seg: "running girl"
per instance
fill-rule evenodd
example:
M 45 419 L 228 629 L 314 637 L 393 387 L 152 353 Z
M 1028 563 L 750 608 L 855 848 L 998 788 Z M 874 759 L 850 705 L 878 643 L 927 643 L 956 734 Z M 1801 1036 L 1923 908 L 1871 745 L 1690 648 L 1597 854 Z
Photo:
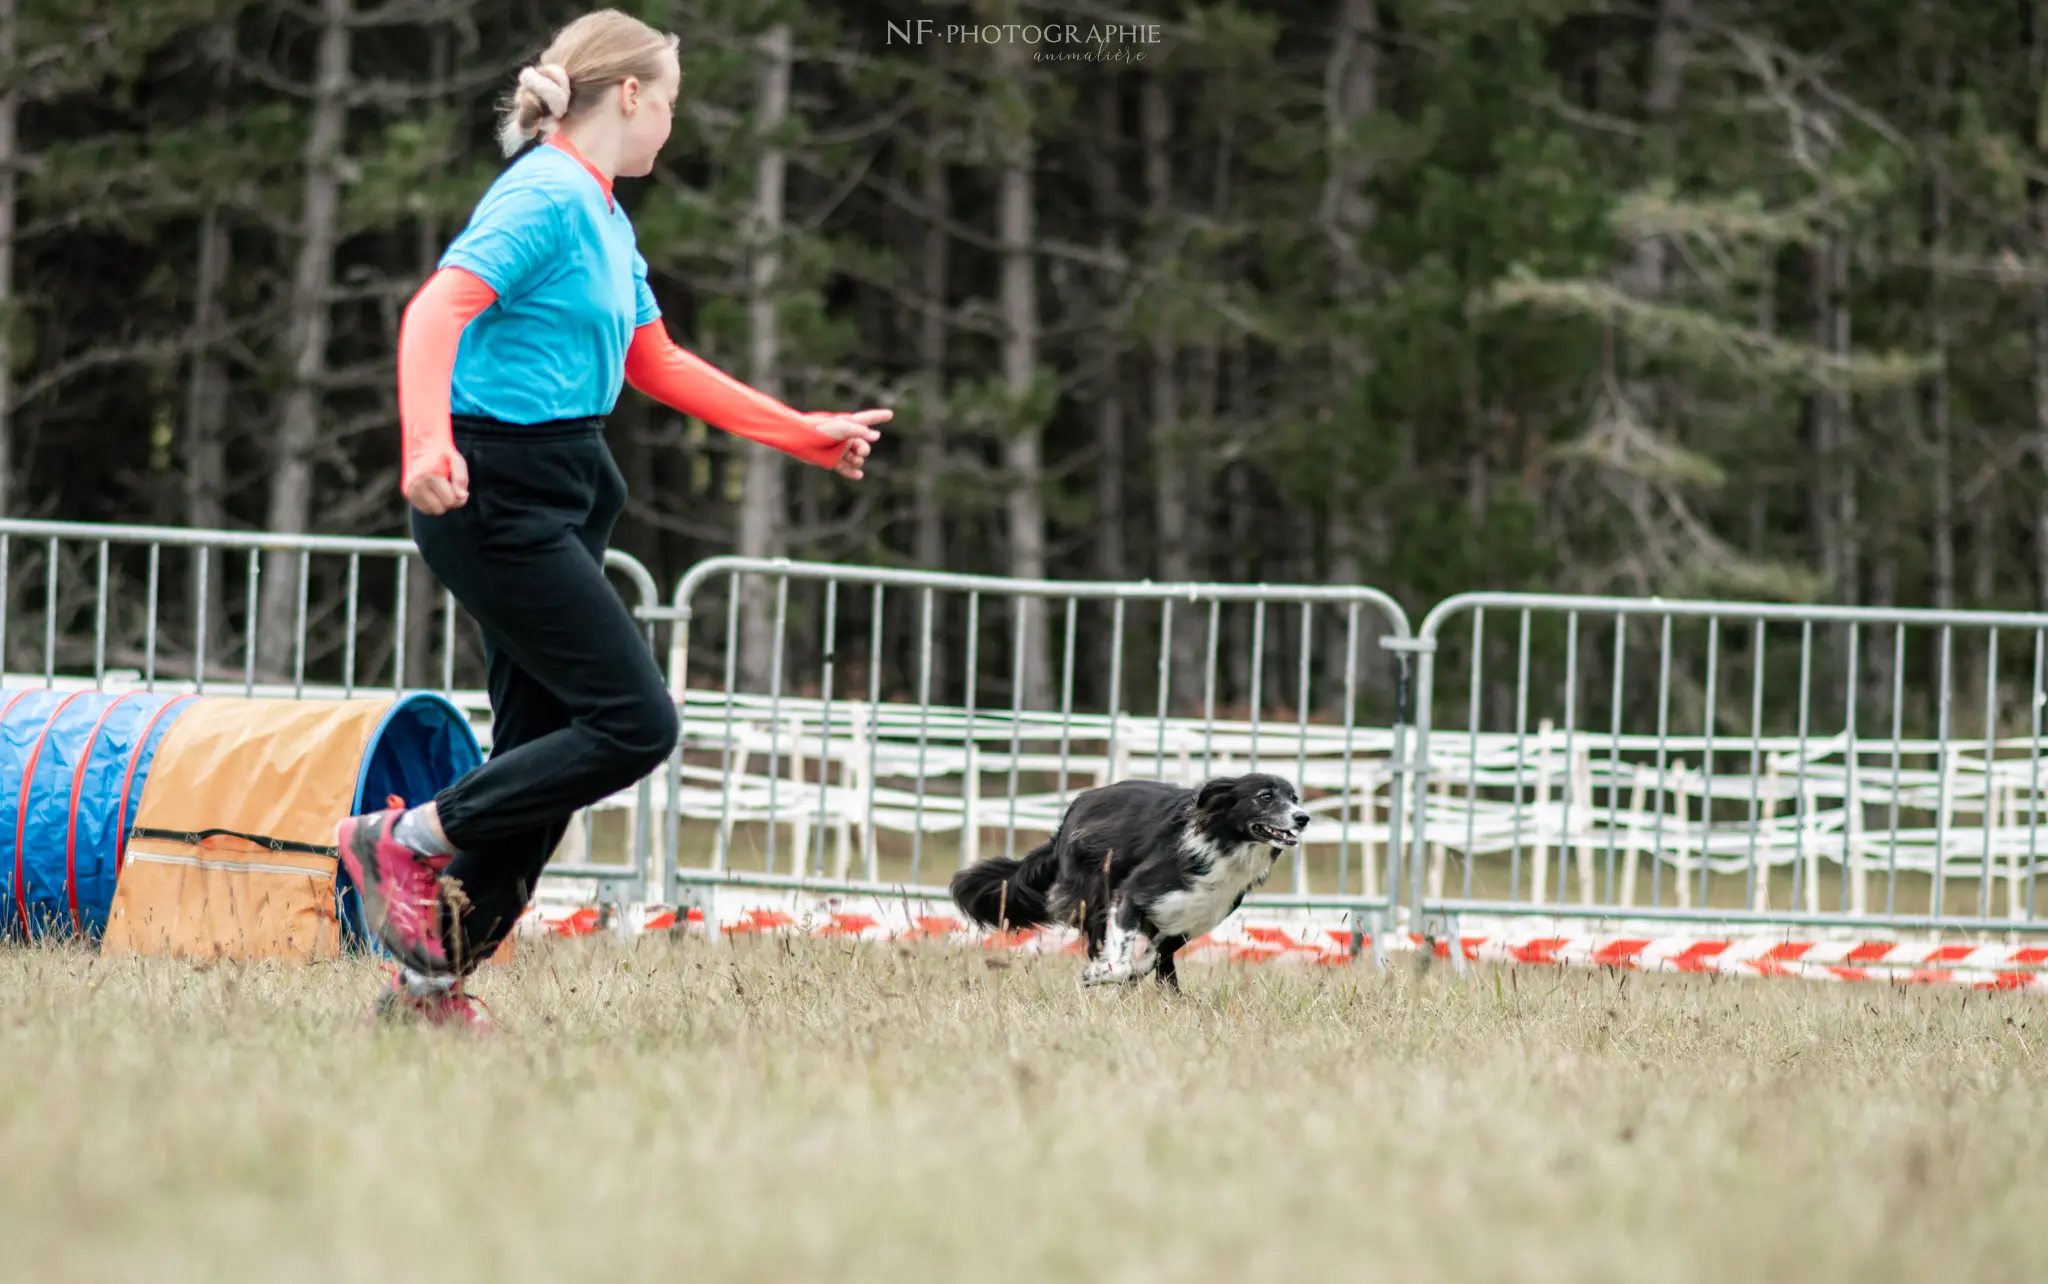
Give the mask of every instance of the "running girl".
M 844 414 L 797 412 L 675 347 L 665 330 L 630 221 L 613 196 L 615 177 L 648 175 L 669 135 L 681 82 L 676 40 L 619 11 L 600 10 L 563 27 L 535 65 L 521 71 L 499 135 L 508 156 L 540 139 L 495 181 L 404 314 L 399 343 L 398 378 L 403 444 L 402 486 L 423 560 L 481 627 L 493 728 L 489 761 L 426 803 L 346 819 L 338 828 L 339 855 L 361 896 L 367 924 L 402 965 L 377 1010 L 482 1026 L 489 1018 L 459 982 L 510 933 L 574 813 L 636 782 L 664 762 L 679 738 L 678 714 L 642 630 L 604 577 L 603 556 L 627 492 L 603 433 L 623 383 L 702 420 L 857 481 L 888 409 Z

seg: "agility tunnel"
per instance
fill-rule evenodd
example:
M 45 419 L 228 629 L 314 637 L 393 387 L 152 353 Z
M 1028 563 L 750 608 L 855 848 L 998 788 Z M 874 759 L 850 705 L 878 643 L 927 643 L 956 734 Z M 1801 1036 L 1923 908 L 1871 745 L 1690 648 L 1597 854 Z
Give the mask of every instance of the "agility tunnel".
M 36 689 L 0 692 L 0 937 L 17 941 L 83 937 L 110 953 L 165 953 L 191 957 L 331 958 L 345 948 L 375 948 L 363 932 L 359 903 L 334 852 L 334 828 L 346 815 L 383 806 L 387 798 L 423 801 L 482 762 L 480 746 L 461 710 L 440 696 L 420 692 L 386 699 L 298 701 Z

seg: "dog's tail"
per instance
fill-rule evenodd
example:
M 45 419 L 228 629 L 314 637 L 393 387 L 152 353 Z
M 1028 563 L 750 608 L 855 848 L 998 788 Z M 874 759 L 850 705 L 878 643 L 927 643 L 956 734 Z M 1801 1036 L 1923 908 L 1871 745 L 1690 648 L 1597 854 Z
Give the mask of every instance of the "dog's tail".
M 1047 897 L 1057 879 L 1058 863 L 1052 842 L 1043 843 L 1020 860 L 998 857 L 982 861 L 956 872 L 950 883 L 951 900 L 970 918 L 982 926 L 1020 928 L 1044 925 L 1052 919 Z

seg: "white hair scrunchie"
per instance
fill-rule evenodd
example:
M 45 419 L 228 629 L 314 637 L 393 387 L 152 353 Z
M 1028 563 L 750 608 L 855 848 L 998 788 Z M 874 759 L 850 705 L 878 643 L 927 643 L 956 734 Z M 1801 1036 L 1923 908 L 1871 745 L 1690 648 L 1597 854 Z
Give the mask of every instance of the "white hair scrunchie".
M 520 71 L 518 80 L 521 87 L 532 91 L 540 100 L 546 109 L 548 117 L 557 119 L 566 115 L 571 97 L 570 79 L 566 70 L 557 63 L 525 67 Z

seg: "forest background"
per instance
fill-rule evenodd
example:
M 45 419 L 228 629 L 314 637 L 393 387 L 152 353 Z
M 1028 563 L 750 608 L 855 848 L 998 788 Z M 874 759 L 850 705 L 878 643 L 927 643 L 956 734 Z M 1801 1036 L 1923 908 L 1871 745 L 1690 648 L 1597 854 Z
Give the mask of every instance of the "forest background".
M 1372 584 L 1419 614 L 1448 593 L 1482 587 L 2039 611 L 2048 596 L 2048 1 L 1378 0 L 1093 4 L 678 0 L 637 10 L 680 35 L 685 84 L 674 137 L 656 174 L 620 184 L 677 342 L 801 408 L 895 407 L 866 481 L 852 486 L 626 393 L 610 429 L 634 496 L 615 540 L 667 585 L 700 558 L 730 552 L 1035 577 Z M 490 135 L 513 73 L 575 9 L 551 0 L 0 0 L 0 508 L 7 516 L 288 532 L 402 535 L 393 355 L 402 308 L 504 162 Z M 262 672 L 284 667 L 296 584 L 287 558 L 265 572 L 253 630 L 234 568 L 208 581 L 218 664 L 240 674 L 237 636 L 260 638 Z M 1027 703 L 1047 707 L 1061 674 L 1058 620 L 1036 620 L 1021 665 Z M 18 540 L 6 609 L 20 623 L 41 607 L 36 545 Z M 937 619 L 936 687 L 958 689 L 964 624 L 955 601 Z M 62 610 L 67 664 L 95 646 L 89 592 Z M 338 578 L 312 589 L 322 656 L 337 651 Z M 166 579 L 162 618 L 193 619 L 201 596 L 191 574 Z M 991 610 L 981 662 L 1006 683 L 1010 632 Z M 1242 697 L 1250 648 L 1223 646 L 1222 698 Z M 1175 642 L 1176 691 L 1200 691 L 1202 654 Z M 1293 654 L 1274 633 L 1268 691 L 1291 691 Z M 1312 681 L 1335 692 L 1345 647 L 1318 647 Z M 916 634 L 917 594 L 892 599 L 891 637 Z M 7 639 L 9 661 L 39 663 L 40 630 Z M 367 604 L 361 637 L 392 633 L 389 608 Z M 140 634 L 115 621 L 115 657 L 133 660 Z M 739 662 L 757 682 L 769 649 L 744 647 Z M 916 677 L 908 650 L 889 685 Z

